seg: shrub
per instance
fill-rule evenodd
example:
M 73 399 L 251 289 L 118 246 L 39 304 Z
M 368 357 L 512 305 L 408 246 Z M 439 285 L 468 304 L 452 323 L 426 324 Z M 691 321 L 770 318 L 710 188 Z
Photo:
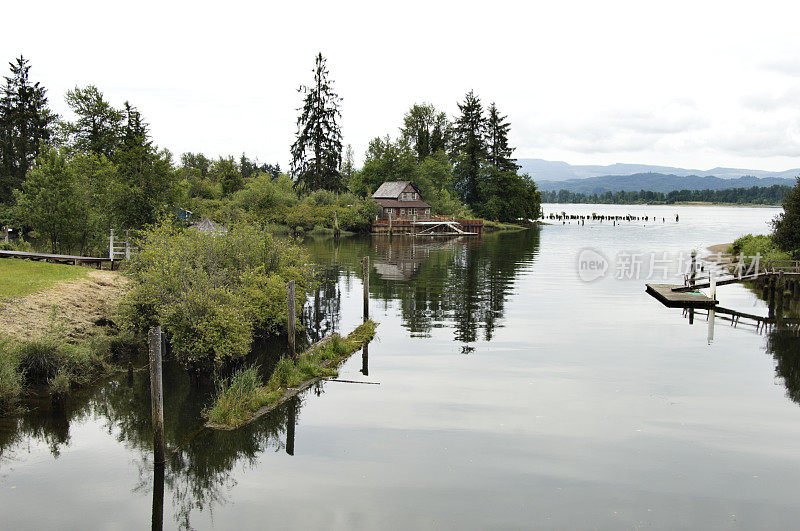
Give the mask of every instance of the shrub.
M 275 239 L 265 231 L 248 224 L 234 225 L 227 233 L 212 235 L 190 229 L 182 230 L 165 223 L 154 228 L 145 235 L 141 251 L 129 263 L 128 271 L 135 284 L 122 301 L 120 310 L 126 324 L 141 333 L 160 322 L 170 334 L 176 356 L 186 367 L 207 372 L 226 361 L 243 357 L 247 353 L 254 334 L 271 334 L 285 329 L 287 321 L 285 298 L 286 282 L 295 280 L 298 303 L 296 307 L 299 315 L 306 294 L 313 284 L 313 274 L 304 251 L 295 245 Z
M 757 235 L 749 234 L 735 240 L 730 249 L 731 254 L 737 255 L 741 254 L 748 258 L 760 255 L 762 261 L 769 260 L 786 260 L 790 258 L 789 254 L 781 251 L 777 247 L 772 236 L 766 235 Z

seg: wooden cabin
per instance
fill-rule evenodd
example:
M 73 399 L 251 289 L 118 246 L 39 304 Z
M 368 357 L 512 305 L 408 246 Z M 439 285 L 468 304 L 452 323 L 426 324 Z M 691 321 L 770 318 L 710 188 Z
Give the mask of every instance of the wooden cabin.
M 431 218 L 431 206 L 422 200 L 420 192 L 414 184 L 409 181 L 390 181 L 382 184 L 373 195 L 373 199 L 380 207 L 379 219 L 384 220 L 426 220 Z

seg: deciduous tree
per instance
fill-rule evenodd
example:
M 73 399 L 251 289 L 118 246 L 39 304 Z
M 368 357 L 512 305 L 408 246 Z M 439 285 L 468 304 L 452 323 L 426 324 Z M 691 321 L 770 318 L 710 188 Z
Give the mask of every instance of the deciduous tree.
M 796 258 L 800 258 L 800 177 L 798 177 L 796 186 L 787 194 L 783 204 L 784 212 L 779 215 L 773 222 L 774 232 L 773 238 L 776 245 L 782 250 L 791 253 Z

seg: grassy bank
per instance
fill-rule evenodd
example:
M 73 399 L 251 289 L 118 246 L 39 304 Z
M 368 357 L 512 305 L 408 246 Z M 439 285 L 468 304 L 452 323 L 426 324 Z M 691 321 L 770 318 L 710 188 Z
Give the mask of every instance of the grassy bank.
M 488 220 L 484 220 L 484 231 L 488 232 L 492 231 L 509 230 L 523 230 L 527 228 L 527 227 L 521 225 L 510 223 L 506 223 Z
M 69 343 L 62 335 L 55 333 L 32 340 L 22 341 L 0 335 L 0 416 L 15 414 L 22 410 L 21 401 L 27 395 L 50 394 L 56 397 L 65 397 L 71 390 L 85 386 L 98 379 L 107 376 L 119 368 L 113 362 L 139 350 L 139 342 L 135 338 L 124 335 L 113 336 L 109 335 L 99 336 L 80 344 Z
M 93 270 L 84 267 L 19 260 L 1 259 L 0 264 L 0 287 L 7 296 L 0 303 L 0 416 L 16 413 L 21 409 L 20 404 L 26 396 L 43 393 L 64 396 L 74 388 L 83 386 L 115 369 L 112 361 L 137 351 L 136 338 L 120 333 L 114 323 L 116 303 L 122 295 L 125 279 L 119 273 Z
M 59 282 L 85 278 L 90 269 L 84 267 L 26 260 L 8 259 L 0 259 L 0 301 L 22 297 L 50 287 Z
M 319 378 L 337 376 L 336 368 L 351 354 L 360 348 L 374 337 L 377 324 L 372 321 L 368 321 L 358 327 L 344 339 L 334 333 L 330 338 L 319 343 L 300 355 L 296 363 L 286 358 L 280 360 L 266 385 L 261 384 L 256 367 L 250 367 L 239 371 L 230 378 L 218 382 L 215 400 L 205 413 L 211 427 L 227 429 L 234 429 L 248 422 L 257 416 L 260 410 L 274 406 L 293 395 L 290 390 L 304 385 Z

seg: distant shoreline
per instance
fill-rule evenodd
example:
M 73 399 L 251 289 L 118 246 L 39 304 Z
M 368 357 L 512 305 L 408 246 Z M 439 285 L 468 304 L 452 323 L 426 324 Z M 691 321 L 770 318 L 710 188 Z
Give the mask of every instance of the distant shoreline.
M 547 203 L 543 202 L 541 206 L 548 205 L 564 204 L 579 205 L 619 206 L 663 206 L 667 207 L 672 206 L 719 206 L 742 207 L 767 208 L 781 208 L 783 204 L 755 204 L 727 203 L 697 202 L 686 202 L 664 203 L 657 202 L 655 203 Z

